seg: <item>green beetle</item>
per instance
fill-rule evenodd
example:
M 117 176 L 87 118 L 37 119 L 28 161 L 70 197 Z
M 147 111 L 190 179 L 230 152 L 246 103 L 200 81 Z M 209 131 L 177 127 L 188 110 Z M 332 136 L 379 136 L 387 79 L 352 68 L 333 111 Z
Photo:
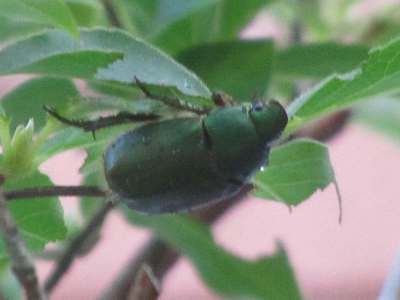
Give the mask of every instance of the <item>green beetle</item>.
M 104 167 L 105 177 L 110 189 L 119 196 L 122 202 L 132 209 L 149 214 L 184 212 L 233 196 L 248 182 L 253 174 L 266 164 L 272 142 L 280 136 L 287 124 L 288 118 L 285 110 L 276 100 L 267 103 L 255 102 L 250 105 L 235 105 L 219 107 L 204 115 L 159 121 L 153 121 L 132 130 L 118 137 L 106 150 L 104 156 Z M 89 121 L 72 121 L 60 116 L 50 108 L 46 110 L 62 122 L 92 131 L 110 125 L 109 118 L 102 118 L 103 124 L 99 125 Z M 134 115 L 125 113 L 118 116 L 124 116 L 112 124 L 134 121 L 152 120 L 157 119 L 156 115 Z M 151 94 L 137 79 L 138 85 L 148 97 L 163 100 Z M 222 105 L 221 101 L 214 101 L 218 104 Z M 213 100 L 221 100 L 216 96 Z

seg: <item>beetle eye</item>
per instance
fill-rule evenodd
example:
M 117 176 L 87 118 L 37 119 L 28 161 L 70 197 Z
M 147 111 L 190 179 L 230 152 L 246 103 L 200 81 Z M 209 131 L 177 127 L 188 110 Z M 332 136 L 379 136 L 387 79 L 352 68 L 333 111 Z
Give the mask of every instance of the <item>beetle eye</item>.
M 262 111 L 265 105 L 262 101 L 253 101 L 252 103 L 251 110 L 254 111 Z

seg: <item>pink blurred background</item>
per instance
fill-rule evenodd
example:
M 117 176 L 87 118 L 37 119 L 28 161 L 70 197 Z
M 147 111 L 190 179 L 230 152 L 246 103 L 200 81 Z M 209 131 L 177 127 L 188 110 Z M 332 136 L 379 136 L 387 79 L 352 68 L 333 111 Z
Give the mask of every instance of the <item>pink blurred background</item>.
M 400 168 L 400 146 L 390 140 L 353 123 L 329 143 L 331 157 L 343 198 L 344 221 L 338 225 L 338 210 L 336 194 L 332 186 L 316 193 L 307 201 L 289 212 L 286 206 L 271 201 L 249 198 L 221 219 L 214 228 L 215 237 L 219 243 L 236 254 L 249 259 L 272 253 L 277 238 L 284 243 L 302 290 L 307 299 L 376 299 L 381 289 L 385 278 L 400 248 L 400 209 L 398 175 Z M 51 299 L 95 299 L 112 281 L 127 262 L 150 236 L 145 230 L 132 228 L 118 214 L 111 214 L 107 220 L 102 232 L 102 239 L 90 255 L 77 260 L 55 291 Z M 165 279 L 161 296 L 161 300 L 184 299 L 220 299 L 202 284 L 195 271 L 186 259 L 181 259 Z M 43 170 L 51 175 L 56 184 L 80 184 L 77 170 L 83 159 L 83 154 L 78 151 L 70 151 L 66 155 L 52 159 L 43 166 Z M 251 37 L 280 34 L 272 24 L 257 23 L 245 33 Z M 0 84 L 0 96 L 5 94 L 24 77 L 1 77 Z M 75 200 L 62 199 L 66 214 L 71 216 L 77 212 Z M 40 261 L 38 265 L 40 278 L 44 279 L 51 269 L 51 263 Z

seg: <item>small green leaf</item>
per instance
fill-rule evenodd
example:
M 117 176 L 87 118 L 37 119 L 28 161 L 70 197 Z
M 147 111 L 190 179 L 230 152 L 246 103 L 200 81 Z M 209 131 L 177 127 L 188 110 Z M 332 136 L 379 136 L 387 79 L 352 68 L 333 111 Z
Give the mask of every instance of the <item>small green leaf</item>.
M 12 17 L 18 19 L 21 17 L 30 21 L 41 23 L 47 23 L 67 31 L 74 37 L 78 37 L 79 33 L 77 25 L 73 17 L 71 12 L 63 0 L 13 0 L 15 1 L 0 0 L 0 11 L 3 11 L 6 16 Z
M 3 160 L 1 164 L 1 171 L 3 176 L 15 178 L 25 176 L 31 172 L 36 167 L 34 163 L 35 154 L 35 145 L 33 136 L 34 132 L 34 124 L 31 118 L 26 125 L 18 125 L 15 130 L 9 145 L 4 144 Z
M 328 42 L 330 43 L 327 43 L 295 45 L 286 49 L 279 51 L 276 57 L 275 68 L 277 75 L 292 78 L 321 78 L 336 72 L 346 72 L 356 67 L 364 60 L 368 57 L 368 49 L 366 46 L 354 44 L 346 45 Z
M 286 133 L 292 132 L 297 127 L 307 121 L 333 111 L 350 106 L 360 101 L 383 94 L 392 93 L 400 89 L 400 38 L 399 38 L 383 46 L 370 51 L 368 58 L 362 65 L 360 69 L 356 69 L 348 73 L 340 75 L 334 75 L 323 81 L 315 87 L 295 100 L 288 108 L 288 114 L 294 118 L 287 128 Z
M 41 250 L 45 246 L 47 242 L 61 240 L 66 237 L 67 231 L 63 217 L 63 210 L 57 197 L 46 197 L 39 199 L 32 199 L 16 200 L 7 204 L 23 237 L 26 241 L 29 248 L 35 251 Z M 15 190 L 30 187 L 51 186 L 52 184 L 48 177 L 39 173 L 35 173 L 27 177 L 16 180 L 6 180 L 4 186 L 4 190 Z
M 271 199 L 283 202 L 289 205 L 297 205 L 307 199 L 318 189 L 323 189 L 328 185 L 335 180 L 334 172 L 330 161 L 327 147 L 320 143 L 312 140 L 307 140 L 301 139 L 283 145 L 272 150 L 269 159 L 269 163 L 264 170 L 258 173 L 255 178 L 254 182 L 257 188 L 254 193 L 257 197 Z
M 211 234 L 206 226 L 186 217 L 180 216 L 143 216 L 127 210 L 126 212 L 129 216 L 129 220 L 135 224 L 149 228 L 188 257 L 195 266 L 200 275 L 207 285 L 226 298 L 251 299 L 272 299 L 277 300 L 302 299 L 292 270 L 285 252 L 280 246 L 274 255 L 260 258 L 254 261 L 247 261 L 231 254 L 215 243 Z
M 273 57 L 273 43 L 269 40 L 259 40 L 255 41 L 240 41 L 224 42 L 202 45 L 183 52 L 178 55 L 178 60 L 195 72 L 203 79 L 212 90 L 221 90 L 233 96 L 235 100 L 249 101 L 251 97 L 257 94 L 261 96 L 265 93 L 271 73 Z
M 400 100 L 392 98 L 386 97 L 382 97 L 373 101 L 366 103 L 355 110 L 354 116 L 355 120 L 359 121 L 364 124 L 368 127 L 377 130 L 398 141 L 400 141 Z
M 11 124 L 10 128 L 12 132 L 20 124 L 25 124 L 33 117 L 36 131 L 40 130 L 45 124 L 47 117 L 42 105 L 50 105 L 58 109 L 62 109 L 67 107 L 69 100 L 79 97 L 79 93 L 72 81 L 65 79 L 45 77 L 40 77 L 26 81 L 10 92 L 1 99 L 1 104 L 6 114 L 11 117 Z

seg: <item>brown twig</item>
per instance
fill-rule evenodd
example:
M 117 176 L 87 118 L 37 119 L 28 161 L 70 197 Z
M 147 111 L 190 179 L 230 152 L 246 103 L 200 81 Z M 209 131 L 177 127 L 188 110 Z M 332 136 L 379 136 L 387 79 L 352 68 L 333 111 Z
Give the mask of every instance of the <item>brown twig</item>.
M 164 275 L 174 264 L 178 258 L 178 254 L 177 251 L 158 238 L 153 237 L 142 249 L 138 256 L 136 252 L 130 261 L 121 271 L 110 287 L 104 292 L 100 298 L 102 300 L 127 299 L 133 284 L 143 264 L 147 264 L 152 270 L 155 276 L 160 280 Z
M 93 216 L 88 223 L 80 233 L 71 240 L 65 251 L 58 261 L 54 269 L 49 276 L 46 281 L 45 286 L 45 291 L 50 294 L 59 281 L 68 270 L 74 260 L 89 237 L 99 229 L 103 223 L 108 213 L 114 208 L 117 203 L 111 201 L 107 201 Z
M 141 266 L 139 273 L 138 273 L 133 286 L 128 296 L 128 300 L 156 300 L 159 295 L 159 284 L 152 271 L 148 265 L 145 264 Z
M 12 270 L 23 288 L 27 299 L 34 300 L 40 300 L 47 299 L 39 284 L 32 258 L 26 247 L 25 243 L 21 237 L 17 227 L 7 207 L 5 197 L 2 191 L 0 189 L 0 227 L 11 261 Z
M 322 119 L 317 120 L 302 128 L 294 134 L 293 138 L 298 138 L 305 137 L 315 139 L 321 141 L 325 141 L 329 140 L 335 136 L 344 129 L 350 119 L 351 115 L 351 110 L 343 110 L 329 115 Z
M 49 186 L 47 187 L 40 187 L 26 188 L 13 191 L 4 191 L 3 193 L 7 201 L 30 198 L 38 198 L 54 196 L 77 196 L 100 197 L 104 197 L 108 196 L 108 191 L 103 190 L 96 186 Z

